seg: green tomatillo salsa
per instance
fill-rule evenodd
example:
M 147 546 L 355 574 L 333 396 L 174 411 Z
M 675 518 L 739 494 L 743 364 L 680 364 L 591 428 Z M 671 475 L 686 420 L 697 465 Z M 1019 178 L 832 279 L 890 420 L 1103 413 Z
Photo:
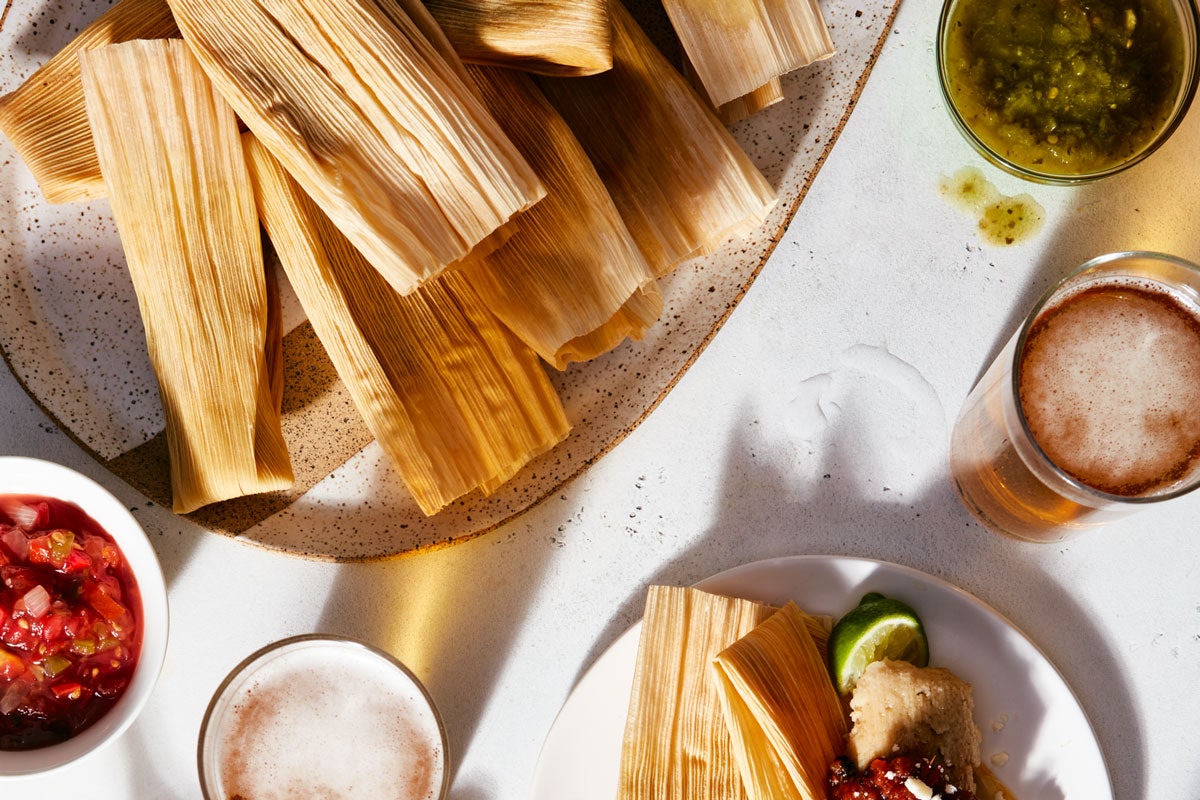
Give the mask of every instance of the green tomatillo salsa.
M 1184 40 L 1172 0 L 958 0 L 948 17 L 942 41 L 944 78 L 949 98 L 968 127 L 984 145 L 1005 160 L 1033 172 L 1061 176 L 1084 175 L 1109 170 L 1139 155 L 1171 120 L 1184 73 Z

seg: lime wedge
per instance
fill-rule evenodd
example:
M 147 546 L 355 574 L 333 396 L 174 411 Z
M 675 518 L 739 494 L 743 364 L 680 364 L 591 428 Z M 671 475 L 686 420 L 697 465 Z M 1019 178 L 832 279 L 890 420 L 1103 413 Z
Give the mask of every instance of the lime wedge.
M 831 671 L 838 690 L 843 696 L 851 693 L 858 679 L 871 662 L 886 659 L 907 661 L 917 666 L 927 666 L 929 656 L 928 643 L 921 621 L 911 607 L 900 601 L 875 593 L 871 593 L 864 596 L 858 605 L 839 620 L 832 630 L 828 643 Z

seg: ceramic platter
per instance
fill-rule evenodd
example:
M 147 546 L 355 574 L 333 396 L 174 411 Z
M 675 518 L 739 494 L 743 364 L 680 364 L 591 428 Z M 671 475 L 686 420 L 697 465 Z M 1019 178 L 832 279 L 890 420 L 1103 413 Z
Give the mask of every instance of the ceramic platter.
M 696 586 L 711 592 L 776 604 L 793 600 L 807 612 L 840 617 L 856 605 L 863 594 L 874 591 L 906 601 L 919 613 L 930 640 L 931 664 L 947 667 L 974 687 L 975 720 L 982 733 L 982 759 L 1018 798 L 1082 798 L 1112 800 L 1113 792 L 1106 764 L 1091 726 L 1068 684 L 1034 644 L 996 611 L 969 594 L 932 576 L 898 565 L 863 559 L 820 556 L 797 556 L 747 564 L 704 580 Z M 641 627 L 640 622 L 624 634 L 595 662 L 573 690 L 547 735 L 534 775 L 532 800 L 609 800 L 617 796 L 621 746 Z
M 627 342 L 609 355 L 552 376 L 574 427 L 569 438 L 491 496 L 470 495 L 430 519 L 422 515 L 367 432 L 286 285 L 284 430 L 297 476 L 295 489 L 217 504 L 191 515 L 202 526 L 270 548 L 317 558 L 352 560 L 381 558 L 442 546 L 487 532 L 539 502 L 609 450 L 651 412 L 712 338 L 766 262 L 845 122 L 887 34 L 898 0 L 826 0 L 822 6 L 838 55 L 784 79 L 786 99 L 731 130 L 781 196 L 781 202 L 759 230 L 706 257 L 685 264 L 661 283 L 666 304 L 662 319 L 642 342 Z M 135 297 L 107 201 L 48 206 L 7 140 L 0 136 L 0 350 L 17 379 L 49 416 L 96 459 L 155 502 L 170 506 L 166 447 L 157 389 L 147 355 Z M 107 7 L 87 0 L 8 0 L 0 22 L 0 94 L 12 90 Z

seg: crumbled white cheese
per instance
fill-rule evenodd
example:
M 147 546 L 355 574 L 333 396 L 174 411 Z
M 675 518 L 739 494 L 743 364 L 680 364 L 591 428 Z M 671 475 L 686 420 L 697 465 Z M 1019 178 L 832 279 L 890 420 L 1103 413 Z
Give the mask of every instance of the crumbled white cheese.
M 998 766 L 1003 766 L 1009 761 L 1009 754 L 1006 752 L 998 752 L 991 755 L 990 760 L 993 765 Z
M 957 793 L 957 786 L 948 783 L 945 788 L 946 795 L 953 795 Z
M 920 779 L 914 776 L 908 778 L 904 785 L 911 795 L 919 800 L 933 800 L 934 795 L 932 789 Z

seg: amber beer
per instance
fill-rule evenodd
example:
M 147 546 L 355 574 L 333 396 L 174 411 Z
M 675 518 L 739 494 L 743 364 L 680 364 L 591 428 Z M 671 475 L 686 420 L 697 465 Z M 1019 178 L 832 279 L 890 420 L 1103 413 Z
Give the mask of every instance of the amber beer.
M 967 398 L 951 438 L 951 472 L 962 500 L 985 524 L 1001 533 L 1032 541 L 1057 541 L 1075 530 L 1098 525 L 1131 513 L 1145 504 L 1176 497 L 1200 484 L 1200 267 L 1162 254 L 1130 252 L 1103 256 L 1087 263 L 1044 297 Z

